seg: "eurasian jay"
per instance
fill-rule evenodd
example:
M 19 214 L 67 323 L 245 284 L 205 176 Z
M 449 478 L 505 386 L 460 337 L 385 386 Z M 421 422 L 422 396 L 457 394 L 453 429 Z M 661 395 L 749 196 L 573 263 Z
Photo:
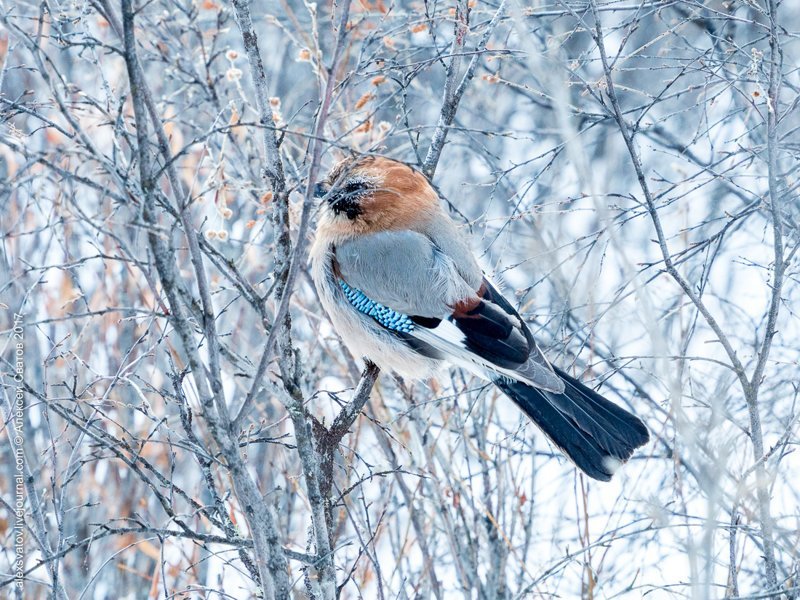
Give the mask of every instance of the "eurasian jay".
M 315 239 L 311 252 L 311 273 L 324 308 L 348 349 L 357 357 L 365 357 L 381 368 L 407 378 L 423 378 L 447 363 L 458 365 L 497 385 L 585 474 L 607 482 L 618 467 L 650 438 L 642 421 L 548 362 L 518 312 L 486 279 L 460 231 L 439 204 L 438 194 L 423 175 L 406 164 L 381 157 L 364 157 L 341 162 L 315 189 L 315 195 L 322 199 Z

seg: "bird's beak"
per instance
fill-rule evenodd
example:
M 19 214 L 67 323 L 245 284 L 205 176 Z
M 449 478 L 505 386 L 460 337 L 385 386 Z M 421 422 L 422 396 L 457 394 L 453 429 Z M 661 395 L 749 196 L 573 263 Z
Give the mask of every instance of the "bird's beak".
M 319 199 L 323 198 L 330 190 L 329 186 L 323 182 L 317 182 L 314 186 L 314 198 Z

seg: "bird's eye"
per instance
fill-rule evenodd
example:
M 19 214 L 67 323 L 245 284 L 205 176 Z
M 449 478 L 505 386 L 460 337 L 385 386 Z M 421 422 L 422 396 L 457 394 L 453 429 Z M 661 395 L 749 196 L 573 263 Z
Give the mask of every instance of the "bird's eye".
M 367 186 L 365 181 L 352 180 L 347 182 L 346 182 L 343 188 L 343 193 L 349 195 L 358 193 L 366 189 Z
M 356 177 L 343 182 L 333 190 L 328 199 L 329 204 L 336 214 L 344 213 L 349 219 L 353 220 L 362 214 L 362 210 L 361 203 L 364 197 L 367 196 L 372 188 L 369 181 L 361 178 Z

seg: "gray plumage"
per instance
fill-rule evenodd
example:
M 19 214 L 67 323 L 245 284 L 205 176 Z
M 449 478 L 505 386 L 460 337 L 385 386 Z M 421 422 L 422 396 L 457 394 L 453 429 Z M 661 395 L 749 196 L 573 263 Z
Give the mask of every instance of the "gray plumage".
M 483 280 L 483 274 L 452 221 L 443 213 L 435 228 L 426 228 L 425 233 L 410 230 L 388 231 L 373 233 L 346 240 L 331 246 L 330 250 L 338 268 L 339 275 L 348 286 L 360 290 L 370 299 L 405 315 L 442 319 L 438 326 L 430 330 L 417 328 L 412 335 L 450 361 L 485 378 L 490 378 L 499 374 L 555 392 L 563 391 L 563 384 L 532 339 L 528 360 L 514 368 L 504 368 L 471 351 L 465 344 L 465 335 L 448 319 L 457 303 L 475 298 Z M 332 269 L 328 276 L 332 299 L 330 305 L 326 294 L 323 301 L 335 321 L 341 311 L 333 308 L 334 303 L 339 307 L 343 294 L 337 290 Z M 397 359 L 407 353 L 400 352 L 395 340 L 382 334 L 383 345 L 390 344 L 397 355 L 391 368 L 403 372 Z M 357 320 L 360 327 L 380 329 L 379 325 L 351 315 L 349 321 Z M 347 332 L 352 330 L 352 325 L 338 327 L 350 347 L 354 345 Z M 455 255 L 445 253 L 444 248 L 449 248 Z
M 335 257 L 342 277 L 347 284 L 362 291 L 371 299 L 404 314 L 435 318 L 444 318 L 451 312 L 454 304 L 467 298 L 473 297 L 480 284 L 480 269 L 475 265 L 461 264 L 461 270 L 454 259 L 443 253 L 434 241 L 419 232 L 405 230 L 377 233 L 350 240 L 336 246 Z M 465 280 L 462 272 L 466 273 L 473 283 Z

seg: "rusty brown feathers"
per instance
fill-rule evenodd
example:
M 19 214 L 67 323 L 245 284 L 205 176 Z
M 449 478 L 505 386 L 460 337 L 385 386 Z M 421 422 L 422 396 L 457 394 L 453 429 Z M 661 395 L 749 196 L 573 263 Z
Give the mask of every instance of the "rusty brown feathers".
M 326 181 L 329 186 L 333 187 L 349 177 L 360 177 L 371 182 L 372 191 L 360 201 L 362 213 L 358 219 L 352 220 L 339 219 L 326 223 L 324 227 L 329 233 L 339 236 L 350 234 L 359 235 L 388 230 L 418 229 L 441 212 L 437 193 L 423 175 L 404 163 L 381 157 L 368 156 L 342 161 L 331 171 Z

